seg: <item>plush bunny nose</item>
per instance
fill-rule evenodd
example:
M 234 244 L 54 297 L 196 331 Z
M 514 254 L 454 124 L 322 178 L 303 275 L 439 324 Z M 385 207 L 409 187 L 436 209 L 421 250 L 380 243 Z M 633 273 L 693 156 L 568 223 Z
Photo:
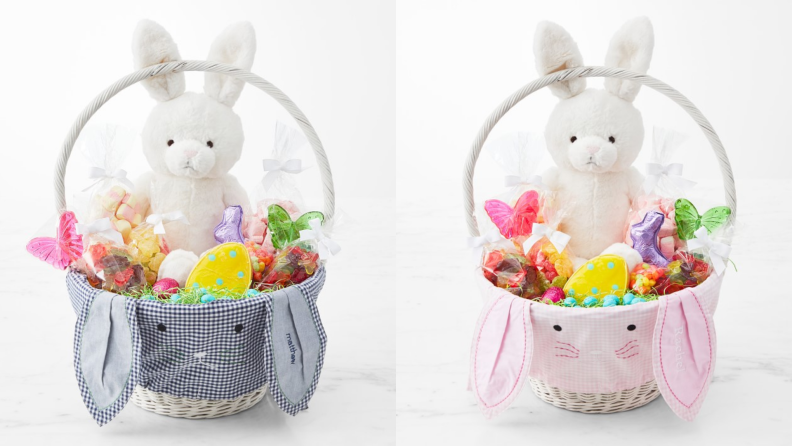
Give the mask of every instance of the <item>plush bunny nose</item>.
M 592 146 L 587 146 L 586 149 L 588 153 L 593 154 L 597 153 L 600 149 L 600 147 L 599 146 L 591 145 Z
M 192 158 L 199 153 L 195 150 L 186 150 L 182 153 L 188 158 Z

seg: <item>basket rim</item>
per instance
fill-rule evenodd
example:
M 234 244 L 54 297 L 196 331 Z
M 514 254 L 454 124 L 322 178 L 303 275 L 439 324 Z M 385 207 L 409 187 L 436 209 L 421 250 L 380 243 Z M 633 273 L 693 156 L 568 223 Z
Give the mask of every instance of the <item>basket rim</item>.
M 208 305 L 217 304 L 228 306 L 232 306 L 253 303 L 269 298 L 272 294 L 287 288 L 303 286 L 312 286 L 316 281 L 325 281 L 326 272 L 325 267 L 321 266 L 307 279 L 301 283 L 267 293 L 263 293 L 257 296 L 240 299 L 218 299 L 209 303 L 195 304 L 177 304 L 164 302 L 157 300 L 153 301 L 137 299 L 139 305 L 161 305 L 176 308 L 181 312 L 188 308 L 198 312 L 200 308 L 207 308 Z M 94 287 L 89 284 L 85 274 L 71 267 L 67 273 L 67 280 L 72 280 L 77 286 L 86 291 L 99 293 L 104 292 L 120 295 L 120 294 Z M 135 298 L 125 296 L 130 299 Z

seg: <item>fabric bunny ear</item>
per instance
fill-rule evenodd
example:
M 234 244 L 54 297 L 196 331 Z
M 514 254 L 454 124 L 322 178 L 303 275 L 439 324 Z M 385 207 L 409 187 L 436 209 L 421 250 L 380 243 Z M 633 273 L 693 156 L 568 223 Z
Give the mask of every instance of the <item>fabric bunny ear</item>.
M 627 22 L 615 33 L 610 42 L 605 61 L 605 66 L 625 69 L 639 73 L 645 74 L 648 70 L 652 56 L 654 43 L 653 27 L 649 19 L 645 17 L 637 17 Z M 603 83 L 607 91 L 627 101 L 633 102 L 639 91 L 642 84 L 631 81 L 614 78 L 606 78 Z
M 178 48 L 171 36 L 161 25 L 150 20 L 141 20 L 134 31 L 132 44 L 133 62 L 137 70 L 162 63 L 181 60 Z M 173 72 L 151 77 L 142 81 L 143 86 L 147 89 L 152 98 L 161 102 L 167 101 L 183 94 L 185 90 L 185 78 L 183 72 Z
M 658 388 L 669 406 L 680 418 L 691 422 L 697 415 L 706 396 L 713 373 L 716 347 L 715 329 L 711 315 L 701 299 L 688 288 L 679 292 L 662 297 L 659 301 L 658 315 L 653 338 L 653 369 Z M 704 292 L 718 292 L 707 288 Z
M 558 24 L 544 20 L 538 24 L 535 34 L 534 45 L 535 64 L 538 72 L 542 76 L 572 68 L 583 66 L 583 59 L 577 45 L 568 32 Z M 563 100 L 579 94 L 586 89 L 586 79 L 579 77 L 552 84 L 548 86 L 553 94 Z
M 470 386 L 476 396 L 480 408 L 487 419 L 493 417 L 507 409 L 520 393 L 527 377 L 531 364 L 533 349 L 533 335 L 530 314 L 530 303 L 525 299 L 519 298 L 504 291 L 492 297 L 483 309 L 475 330 L 471 353 Z
M 110 421 L 122 410 L 129 399 L 138 381 L 140 362 L 140 339 L 137 324 L 135 299 L 104 291 L 86 295 L 76 325 L 74 356 L 75 373 L 84 402 L 92 416 L 100 426 Z
M 228 27 L 215 39 L 211 46 L 207 60 L 232 65 L 249 71 L 252 67 L 256 50 L 256 37 L 254 29 L 249 22 L 239 22 Z M 207 95 L 228 106 L 233 107 L 240 95 L 245 83 L 244 81 L 218 73 L 206 72 L 204 90 Z
M 320 269 L 315 274 L 315 280 L 310 281 L 308 285 L 303 283 L 274 292 L 268 302 L 271 331 L 269 342 L 271 346 L 268 375 L 270 390 L 275 401 L 284 412 L 294 415 L 308 407 L 308 403 L 315 392 L 323 365 L 327 340 L 316 304 L 316 300 L 324 282 L 324 270 Z

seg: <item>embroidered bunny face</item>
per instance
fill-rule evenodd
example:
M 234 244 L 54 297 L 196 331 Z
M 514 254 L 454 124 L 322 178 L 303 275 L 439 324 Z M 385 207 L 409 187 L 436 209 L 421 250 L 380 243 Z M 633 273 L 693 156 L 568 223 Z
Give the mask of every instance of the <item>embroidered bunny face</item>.
M 143 150 L 150 167 L 157 173 L 193 178 L 219 178 L 228 173 L 241 156 L 244 140 L 244 136 L 241 121 L 231 108 L 204 94 L 188 92 L 168 101 L 157 104 L 147 119 L 142 135 Z
M 605 90 L 588 89 L 573 97 L 560 101 L 552 112 L 545 130 L 545 135 L 549 152 L 557 165 L 585 172 L 599 173 L 624 171 L 630 167 L 639 154 L 644 136 L 644 131 L 641 113 L 629 102 Z

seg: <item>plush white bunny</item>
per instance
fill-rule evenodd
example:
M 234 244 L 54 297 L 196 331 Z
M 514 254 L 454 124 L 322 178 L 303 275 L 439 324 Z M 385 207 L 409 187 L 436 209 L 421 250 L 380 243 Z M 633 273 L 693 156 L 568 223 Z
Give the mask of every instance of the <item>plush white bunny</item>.
M 221 221 L 223 212 L 227 206 L 241 205 L 247 213 L 250 207 L 246 193 L 235 177 L 228 173 L 241 156 L 244 137 L 241 121 L 232 109 L 242 90 L 245 82 L 220 74 L 206 72 L 204 93 L 185 92 L 184 74 L 180 72 L 153 77 L 143 81 L 144 86 L 158 103 L 151 112 L 143 129 L 142 140 L 143 151 L 152 170 L 141 177 L 136 186 L 136 194 L 142 202 L 150 204 L 149 214 L 164 214 L 180 210 L 186 217 L 190 224 L 176 221 L 165 223 L 166 239 L 172 249 L 179 249 L 199 254 L 216 245 L 213 229 Z M 143 19 L 135 29 L 132 47 L 135 68 L 139 69 L 165 62 L 181 60 L 177 46 L 164 28 L 155 22 Z M 230 64 L 249 70 L 252 65 L 256 48 L 256 38 L 252 27 L 247 21 L 228 26 L 213 42 L 207 60 Z
M 559 228 L 571 236 L 570 247 L 575 255 L 588 259 L 605 252 L 624 256 L 630 268 L 641 261 L 640 254 L 623 244 L 613 245 L 625 239 L 623 233 L 632 200 L 640 191 L 644 178 L 632 165 L 642 147 L 644 132 L 641 113 L 632 105 L 641 84 L 610 78 L 605 79 L 605 90 L 586 89 L 586 78 L 576 78 L 550 85 L 551 92 L 560 99 L 550 117 L 545 130 L 545 136 L 548 149 L 557 166 L 549 170 L 542 178 L 569 212 Z M 612 38 L 605 62 L 606 66 L 622 68 L 646 74 L 652 54 L 654 37 L 652 26 L 648 18 L 640 17 L 627 22 Z M 538 73 L 543 75 L 584 65 L 576 44 L 566 30 L 554 23 L 542 21 L 536 31 L 534 51 Z

